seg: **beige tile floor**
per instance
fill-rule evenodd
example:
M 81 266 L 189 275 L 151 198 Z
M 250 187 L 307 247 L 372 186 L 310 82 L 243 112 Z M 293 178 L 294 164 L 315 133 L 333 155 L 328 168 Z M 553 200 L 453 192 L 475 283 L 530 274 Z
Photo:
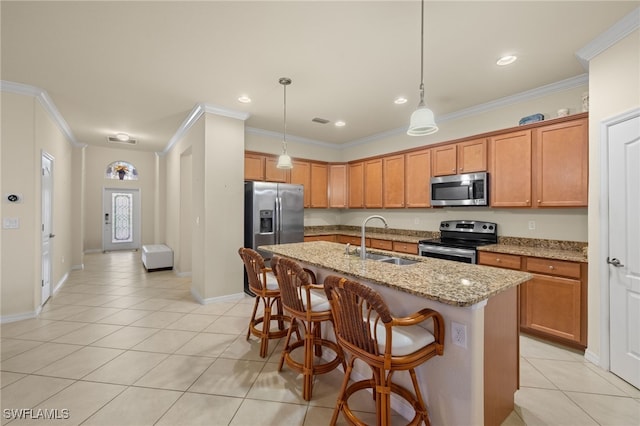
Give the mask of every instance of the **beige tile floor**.
M 64 286 L 45 306 L 38 318 L 1 325 L 1 424 L 47 424 L 43 419 L 14 420 L 5 409 L 57 409 L 56 415 L 69 418 L 51 422 L 61 425 L 327 425 L 331 415 L 342 374 L 338 371 L 317 378 L 312 402 L 301 400 L 301 380 L 288 369 L 278 372 L 279 347 L 272 341 L 268 359 L 260 359 L 258 339 L 244 340 L 253 300 L 249 297 L 202 306 L 194 302 L 190 294 L 190 278 L 177 278 L 171 271 L 145 272 L 135 251 L 85 255 L 85 269 L 72 272 Z M 640 425 L 640 391 L 614 376 L 585 361 L 580 354 L 524 336 L 521 340 L 521 388 L 515 395 L 516 408 L 503 425 Z M 353 403 L 367 421 L 373 421 L 369 398 Z

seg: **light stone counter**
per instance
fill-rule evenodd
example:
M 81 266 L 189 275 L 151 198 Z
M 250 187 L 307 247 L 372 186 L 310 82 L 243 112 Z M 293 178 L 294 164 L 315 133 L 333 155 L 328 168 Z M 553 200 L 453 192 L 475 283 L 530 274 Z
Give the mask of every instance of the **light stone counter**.
M 587 263 L 587 256 L 581 251 L 573 250 L 554 249 L 542 247 L 502 244 L 495 244 L 478 247 L 478 251 L 483 251 L 526 256 L 569 261 Z
M 356 255 L 345 255 L 345 244 L 318 241 L 314 242 L 261 246 L 261 250 L 267 251 L 311 265 L 333 271 L 358 280 L 364 280 L 446 304 L 464 307 L 484 301 L 500 292 L 529 280 L 532 276 L 528 273 L 436 259 L 371 249 L 367 252 L 388 254 L 393 256 L 417 260 L 415 264 L 401 266 L 372 260 L 362 260 Z

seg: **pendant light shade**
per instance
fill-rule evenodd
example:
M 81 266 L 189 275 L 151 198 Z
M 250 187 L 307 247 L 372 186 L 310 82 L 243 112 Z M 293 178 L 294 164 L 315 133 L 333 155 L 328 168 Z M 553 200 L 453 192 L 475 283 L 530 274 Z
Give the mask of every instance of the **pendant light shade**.
M 432 134 L 438 131 L 438 128 L 435 122 L 433 111 L 427 107 L 424 101 L 424 19 L 424 0 L 422 0 L 421 13 L 421 59 L 420 57 L 421 70 L 420 101 L 417 108 L 411 116 L 410 123 L 407 134 L 411 136 L 423 136 Z
M 284 77 L 279 79 L 279 84 L 283 85 L 284 91 L 284 117 L 283 132 L 282 153 L 279 157 L 276 166 L 279 169 L 292 169 L 293 168 L 291 157 L 287 154 L 286 137 L 286 87 L 292 83 L 291 79 Z

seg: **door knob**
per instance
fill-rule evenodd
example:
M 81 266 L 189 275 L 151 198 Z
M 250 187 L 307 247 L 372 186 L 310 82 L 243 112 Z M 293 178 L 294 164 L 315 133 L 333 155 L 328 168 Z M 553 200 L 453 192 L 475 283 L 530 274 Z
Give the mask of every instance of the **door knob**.
M 51 233 L 49 234 L 49 238 L 54 238 L 55 236 L 55 234 Z
M 620 260 L 616 258 L 609 259 L 611 258 L 607 257 L 607 263 L 614 266 L 615 267 L 624 267 L 624 265 L 620 263 Z

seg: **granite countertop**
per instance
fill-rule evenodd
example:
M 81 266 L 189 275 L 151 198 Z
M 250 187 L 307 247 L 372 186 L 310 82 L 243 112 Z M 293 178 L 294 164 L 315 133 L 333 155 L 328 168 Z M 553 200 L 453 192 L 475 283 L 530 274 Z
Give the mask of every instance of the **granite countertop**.
M 498 244 L 478 247 L 478 250 L 492 252 L 543 258 L 588 263 L 586 251 L 587 247 L 585 242 L 508 237 L 504 237 L 498 237 Z M 413 243 L 417 244 L 421 240 L 439 238 L 441 233 L 430 231 L 417 231 L 368 227 L 366 237 L 377 239 Z M 345 226 L 305 227 L 305 236 L 322 235 L 331 235 L 335 234 L 360 237 L 361 231 L 359 227 Z
M 554 249 L 542 247 L 499 244 L 478 247 L 478 251 L 483 251 L 517 255 L 550 259 L 588 263 L 587 256 L 581 251 L 558 249 Z
M 361 260 L 357 255 L 345 255 L 345 244 L 321 241 L 311 242 L 261 246 L 260 249 L 310 265 L 330 270 L 342 275 L 371 282 L 418 296 L 455 306 L 466 307 L 480 302 L 507 289 L 532 279 L 532 275 L 524 272 L 443 260 L 376 250 L 368 250 L 368 252 L 386 254 L 418 261 L 414 264 L 402 266 L 371 260 Z

